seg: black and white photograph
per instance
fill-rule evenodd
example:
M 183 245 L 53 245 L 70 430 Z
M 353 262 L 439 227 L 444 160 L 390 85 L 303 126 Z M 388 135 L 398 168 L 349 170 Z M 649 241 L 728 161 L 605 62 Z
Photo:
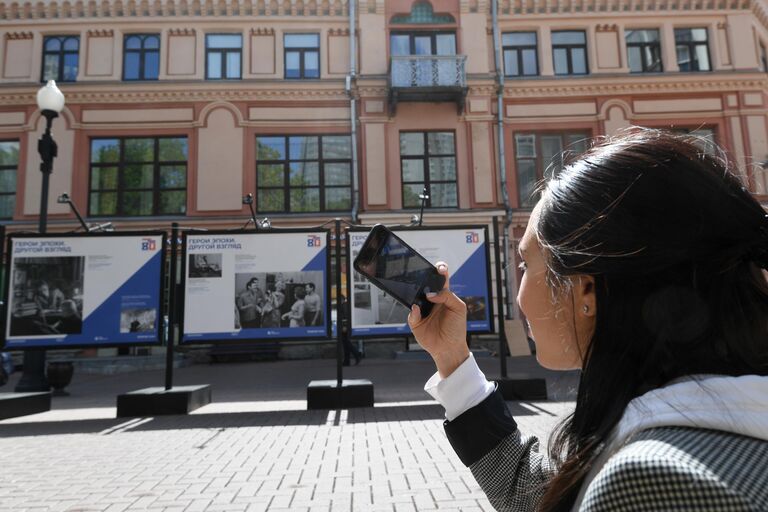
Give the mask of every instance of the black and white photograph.
M 82 328 L 83 294 L 83 281 L 85 257 L 49 257 L 15 258 L 11 285 L 10 307 L 10 336 L 81 334 Z
M 298 272 L 275 272 L 241 273 L 235 274 L 235 329 L 281 327 L 307 327 L 324 325 L 323 282 L 323 271 L 300 271 Z
M 222 275 L 222 255 L 219 253 L 215 253 L 203 254 L 198 253 L 189 255 L 189 278 L 220 278 Z
M 157 315 L 157 310 L 154 308 L 126 308 L 121 310 L 120 319 L 120 333 L 139 333 L 154 332 L 155 330 Z

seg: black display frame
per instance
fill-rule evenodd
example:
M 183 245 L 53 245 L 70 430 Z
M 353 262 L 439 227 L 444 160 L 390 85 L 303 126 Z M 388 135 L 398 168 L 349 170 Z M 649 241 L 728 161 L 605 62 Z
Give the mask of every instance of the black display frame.
M 456 225 L 424 226 L 409 226 L 401 225 L 387 227 L 397 234 L 401 232 L 417 231 L 443 231 L 466 230 L 483 230 L 485 240 L 486 284 L 488 296 L 489 320 L 489 329 L 468 331 L 468 335 L 496 334 L 494 318 L 495 309 L 493 304 L 494 298 L 492 283 L 490 257 L 490 244 L 488 226 L 483 224 L 474 225 L 464 224 Z M 352 305 L 351 296 L 353 283 L 352 278 L 353 273 L 350 240 L 350 232 L 368 233 L 373 226 L 369 228 L 356 226 L 345 230 L 345 237 L 347 266 L 346 293 L 349 306 L 349 331 L 352 333 L 353 328 L 352 319 Z M 355 339 L 387 339 L 409 337 L 413 334 L 409 331 L 402 333 L 392 333 L 349 334 Z
M 261 228 L 256 231 L 243 229 L 231 230 L 183 230 L 181 234 L 181 281 L 177 298 L 175 309 L 179 335 L 177 346 L 232 344 L 246 344 L 280 342 L 287 342 L 300 343 L 310 341 L 333 341 L 332 332 L 331 297 L 331 234 L 332 230 L 323 228 Z M 327 320 L 325 336 L 304 336 L 300 338 L 277 336 L 265 338 L 235 338 L 184 340 L 184 326 L 188 260 L 187 243 L 188 236 L 244 235 L 249 236 L 257 236 L 265 234 L 314 234 L 321 233 L 326 235 L 326 248 L 325 269 L 326 273 L 324 311 Z M 172 324 L 169 329 L 173 328 Z
M 137 347 L 161 347 L 167 343 L 166 332 L 164 321 L 165 317 L 166 291 L 165 287 L 167 247 L 168 233 L 164 231 L 133 231 L 77 233 L 41 233 L 21 232 L 9 233 L 4 244 L 5 252 L 4 256 L 8 261 L 2 260 L 6 268 L 6 276 L 2 291 L 3 305 L 2 311 L 3 327 L 0 331 L 0 350 L 44 350 Z M 161 236 L 160 259 L 161 263 L 158 299 L 159 297 L 156 341 L 141 341 L 121 342 L 61 344 L 7 347 L 6 322 L 10 305 L 8 301 L 12 277 L 13 239 L 45 239 L 78 238 L 153 237 Z M 169 304 L 168 309 L 173 306 Z

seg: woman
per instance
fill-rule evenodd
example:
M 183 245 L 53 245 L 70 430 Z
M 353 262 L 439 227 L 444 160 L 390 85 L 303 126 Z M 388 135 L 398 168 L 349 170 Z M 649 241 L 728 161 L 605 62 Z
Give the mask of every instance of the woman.
M 292 305 L 290 311 L 282 315 L 282 320 L 289 319 L 289 327 L 305 327 L 305 303 L 304 299 L 306 294 L 304 286 L 298 286 L 294 288 L 294 296 L 296 300 Z
M 277 281 L 274 286 L 273 290 L 268 291 L 266 300 L 262 309 L 262 327 L 280 327 L 281 317 L 281 308 L 285 300 L 285 293 L 284 295 L 285 286 L 282 281 Z
M 617 510 L 768 510 L 768 285 L 761 269 L 768 267 L 768 222 L 764 211 L 720 157 L 703 154 L 692 139 L 651 130 L 637 130 L 589 150 L 546 185 L 520 244 L 523 276 L 517 300 L 536 343 L 538 362 L 549 369 L 582 369 L 575 410 L 554 433 L 548 456 L 541 453 L 538 439 L 522 436 L 494 385 L 485 380 L 465 344 L 466 306 L 447 288 L 429 299 L 438 305 L 426 319 L 416 305 L 408 319 L 417 341 L 432 355 L 438 370 L 424 388 L 446 407 L 446 433 L 462 461 L 467 464 L 497 510 Z M 446 265 L 438 262 L 438 270 L 447 275 Z

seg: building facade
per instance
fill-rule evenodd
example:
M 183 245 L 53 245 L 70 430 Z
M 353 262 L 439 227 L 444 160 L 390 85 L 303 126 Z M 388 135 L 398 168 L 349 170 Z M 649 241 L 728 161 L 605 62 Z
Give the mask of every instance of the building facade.
M 238 228 L 251 216 L 243 198 L 252 193 L 257 214 L 281 226 L 313 226 L 338 216 L 369 223 L 407 223 L 418 210 L 426 187 L 426 224 L 486 223 L 505 214 L 504 184 L 512 214 L 511 241 L 520 238 L 535 198 L 535 184 L 561 165 L 561 152 L 581 152 L 590 139 L 634 124 L 694 132 L 723 146 L 736 161 L 747 185 L 760 199 L 768 199 L 768 178 L 761 167 L 768 159 L 768 130 L 766 126 L 768 7 L 765 0 L 500 0 L 495 18 L 492 3 L 484 0 L 364 0 L 351 5 L 345 0 L 0 0 L 0 215 L 8 230 L 35 229 L 42 185 L 36 143 L 45 125 L 35 103 L 35 92 L 45 80 L 55 79 L 66 97 L 66 108 L 53 127 L 60 152 L 54 163 L 48 209 L 50 230 L 70 230 L 77 225 L 68 205 L 57 203 L 56 197 L 66 191 L 90 222 L 113 222 L 119 229 L 168 228 L 172 221 L 205 228 Z

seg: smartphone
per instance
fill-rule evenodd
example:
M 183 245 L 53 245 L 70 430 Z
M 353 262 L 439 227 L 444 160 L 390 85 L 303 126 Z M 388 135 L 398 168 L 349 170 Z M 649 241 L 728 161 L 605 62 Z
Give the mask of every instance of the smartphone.
M 353 268 L 410 310 L 413 304 L 419 305 L 423 317 L 428 316 L 434 304 L 427 300 L 426 292 L 438 292 L 444 288 L 445 277 L 439 274 L 436 267 L 383 225 L 378 224 L 373 227 L 353 263 Z

